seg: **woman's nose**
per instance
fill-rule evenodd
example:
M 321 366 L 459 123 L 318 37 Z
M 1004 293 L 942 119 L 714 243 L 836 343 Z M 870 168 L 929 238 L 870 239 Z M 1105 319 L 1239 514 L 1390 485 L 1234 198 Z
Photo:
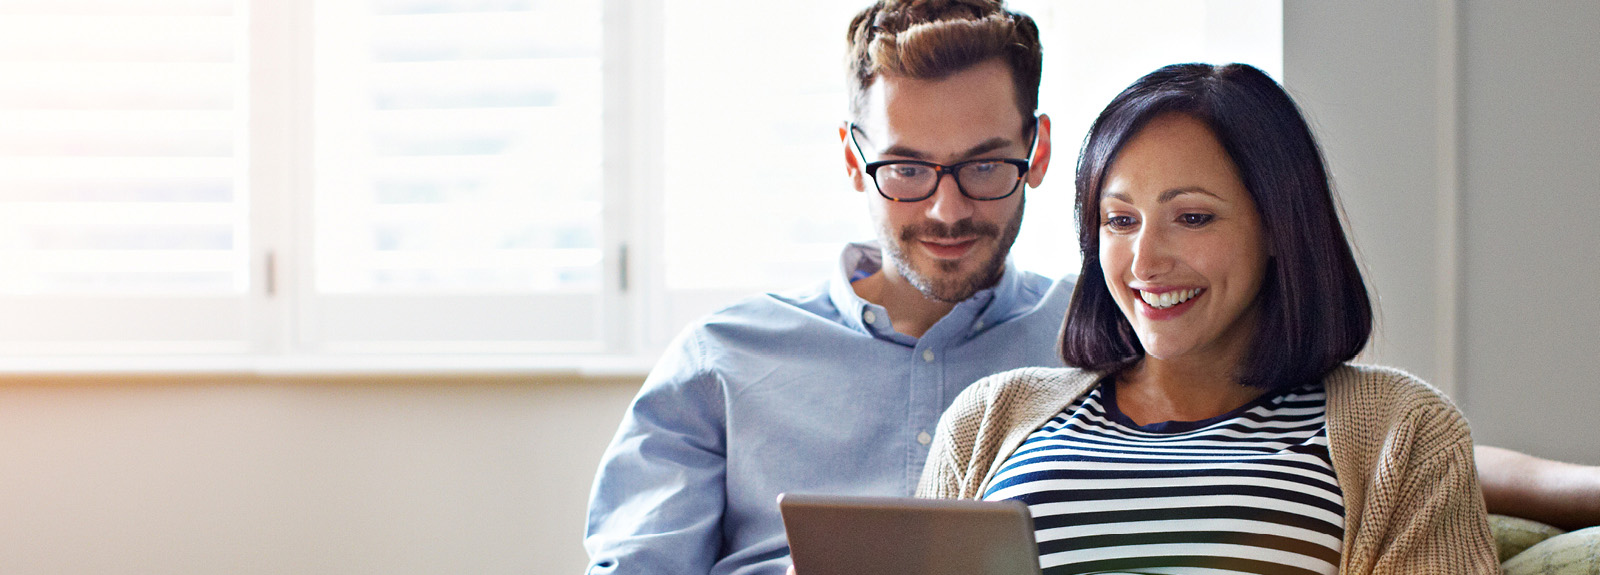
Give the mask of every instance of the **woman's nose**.
M 1132 271 L 1135 277 L 1142 280 L 1152 280 L 1171 270 L 1173 263 L 1169 238 L 1157 227 L 1146 227 L 1139 232 L 1133 243 Z

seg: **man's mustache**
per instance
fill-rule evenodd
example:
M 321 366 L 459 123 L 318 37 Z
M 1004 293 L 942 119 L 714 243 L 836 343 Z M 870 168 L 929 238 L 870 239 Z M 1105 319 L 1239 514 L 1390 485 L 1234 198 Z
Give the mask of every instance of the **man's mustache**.
M 919 238 L 950 239 L 982 237 L 999 237 L 999 225 L 988 223 L 980 223 L 970 219 L 965 219 L 952 224 L 946 224 L 938 222 L 927 222 L 903 227 L 899 237 L 903 241 L 912 241 Z

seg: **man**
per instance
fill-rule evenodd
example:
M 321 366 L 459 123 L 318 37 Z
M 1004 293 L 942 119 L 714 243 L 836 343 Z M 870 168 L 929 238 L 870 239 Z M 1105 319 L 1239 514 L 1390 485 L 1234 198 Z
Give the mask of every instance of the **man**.
M 1059 364 L 1052 347 L 1073 285 L 1016 269 L 1006 258 L 1020 226 L 1026 188 L 1041 184 L 1051 153 L 1048 117 L 1034 117 L 1041 68 L 1037 28 L 1028 16 L 1005 11 L 998 2 L 887 2 L 866 9 L 851 24 L 852 120 L 839 131 L 848 173 L 858 191 L 868 194 L 879 243 L 847 246 L 833 281 L 797 292 L 754 297 L 712 315 L 682 334 L 649 377 L 608 450 L 593 489 L 587 538 L 591 573 L 783 573 L 790 561 L 774 498 L 783 492 L 909 495 L 914 492 L 937 418 L 962 389 L 984 376 L 1018 366 Z
M 878 242 L 846 246 L 833 280 L 804 290 L 753 297 L 710 316 L 682 333 L 647 379 L 605 455 L 592 492 L 586 541 L 591 574 L 783 573 L 790 561 L 775 497 L 782 492 L 911 495 L 916 487 L 937 418 L 961 390 L 982 377 L 1019 366 L 1060 365 L 1054 345 L 1072 288 L 1070 280 L 1054 281 L 1013 267 L 1005 258 L 1021 223 L 1026 188 L 1040 185 L 1052 157 L 1049 118 L 1035 115 L 1040 72 L 1039 36 L 1032 19 L 985 0 L 882 0 L 857 15 L 850 27 L 851 121 L 839 130 L 848 175 L 857 191 L 867 193 Z M 1491 508 L 1536 494 L 1552 507 L 1573 497 L 1552 488 L 1512 482 L 1555 464 L 1509 452 L 1490 461 L 1505 473 L 1484 473 Z M 1587 467 L 1540 484 L 1600 475 Z M 1577 491 L 1597 503 L 1600 486 Z

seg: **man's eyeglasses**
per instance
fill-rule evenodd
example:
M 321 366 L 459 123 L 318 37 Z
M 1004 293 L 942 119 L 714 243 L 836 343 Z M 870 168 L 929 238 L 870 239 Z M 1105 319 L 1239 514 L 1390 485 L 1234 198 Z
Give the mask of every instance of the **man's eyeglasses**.
M 879 194 L 889 200 L 899 202 L 917 202 L 933 196 L 944 174 L 952 174 L 961 194 L 970 199 L 981 201 L 999 200 L 1008 197 L 1021 188 L 1029 169 L 1029 161 L 1022 159 L 975 159 L 948 165 L 918 160 L 889 160 L 865 163 L 863 169 L 873 180 Z M 865 157 L 855 135 L 859 128 L 853 122 L 848 124 L 852 143 L 864 161 Z M 1035 118 L 1028 158 L 1032 157 L 1038 138 L 1038 122 Z

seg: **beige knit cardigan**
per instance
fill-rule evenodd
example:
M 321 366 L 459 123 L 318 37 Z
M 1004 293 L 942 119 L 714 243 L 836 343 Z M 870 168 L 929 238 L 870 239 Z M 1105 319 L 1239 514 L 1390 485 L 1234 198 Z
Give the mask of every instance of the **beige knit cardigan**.
M 1414 377 L 1393 369 L 1344 364 L 1325 377 L 1330 450 L 1346 513 L 1340 574 L 1413 574 L 1500 573 L 1500 568 L 1476 474 L 1470 433 L 1464 417 L 1440 392 Z M 1093 387 L 1102 374 L 1069 368 L 1023 368 L 984 378 L 963 392 L 941 418 L 918 492 L 920 498 L 980 498 L 1004 462 L 1028 436 Z

